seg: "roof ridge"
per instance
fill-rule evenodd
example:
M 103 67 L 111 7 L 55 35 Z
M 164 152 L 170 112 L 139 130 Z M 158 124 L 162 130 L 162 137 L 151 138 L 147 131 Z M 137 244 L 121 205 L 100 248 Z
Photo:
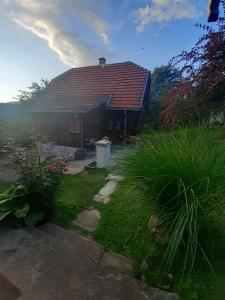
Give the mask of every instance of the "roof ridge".
M 58 77 L 62 77 L 69 72 L 76 69 L 76 70 L 91 68 L 95 68 L 97 67 L 102 68 L 109 67 L 115 65 L 120 65 L 131 64 L 144 70 L 148 72 L 151 72 L 148 69 L 143 67 L 138 64 L 135 63 L 131 61 L 123 61 L 125 62 L 120 62 L 108 64 L 103 65 L 105 66 L 98 65 L 100 64 L 92 65 L 77 67 L 73 67 L 60 74 L 52 79 L 51 82 L 55 81 L 53 80 L 60 78 Z
M 124 62 L 109 63 L 110 64 L 106 63 L 105 65 L 100 65 L 98 64 L 94 65 L 82 66 L 78 67 L 74 67 L 68 70 L 79 69 L 83 69 L 92 67 L 95 68 L 93 67 L 98 67 L 102 68 L 111 66 L 116 65 L 132 64 L 144 69 L 145 69 L 145 68 L 131 61 L 122 61 Z

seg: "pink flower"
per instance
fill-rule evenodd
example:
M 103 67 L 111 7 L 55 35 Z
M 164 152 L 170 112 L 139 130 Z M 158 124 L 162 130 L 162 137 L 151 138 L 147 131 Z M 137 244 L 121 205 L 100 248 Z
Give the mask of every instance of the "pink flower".
M 68 167 L 64 167 L 63 171 L 66 172 L 68 171 Z
M 57 171 L 57 167 L 55 165 L 51 165 L 48 167 L 48 171 L 53 173 Z

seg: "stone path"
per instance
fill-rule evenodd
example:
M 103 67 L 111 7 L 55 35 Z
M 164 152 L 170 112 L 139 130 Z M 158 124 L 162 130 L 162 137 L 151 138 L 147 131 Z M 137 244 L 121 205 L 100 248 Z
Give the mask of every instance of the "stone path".
M 131 277 L 125 273 L 130 271 L 128 261 L 122 262 L 125 267 L 121 272 L 118 267 L 118 259 L 115 255 L 105 254 L 101 246 L 91 239 L 87 237 L 82 236 L 76 232 L 65 230 L 53 224 L 47 224 L 37 229 L 30 229 L 0 230 L 0 272 L 13 288 L 14 287 L 21 292 L 21 296 L 14 298 L 1 298 L 1 300 L 15 299 L 22 300 L 109 300 L 177 300 L 177 296 L 148 286 L 144 283 Z
M 79 214 L 76 218 L 73 223 L 77 226 L 88 231 L 94 231 L 96 228 L 101 218 L 100 212 L 96 209 L 92 208 L 92 209 L 85 210 Z M 107 203 L 111 200 L 110 197 L 111 195 L 115 190 L 119 181 L 123 180 L 123 177 L 118 175 L 110 174 L 106 177 L 107 182 L 94 197 L 93 201 L 100 203 L 106 204 Z
M 78 226 L 86 230 L 91 231 L 95 230 L 95 229 L 99 222 L 101 217 L 100 212 L 96 209 L 92 209 L 90 210 L 86 210 L 82 212 L 79 214 L 78 215 L 76 219 L 73 223 L 77 226 Z
M 110 197 L 112 193 L 116 190 L 117 185 L 119 181 L 123 180 L 123 177 L 118 175 L 110 174 L 105 179 L 109 181 L 100 189 L 100 191 L 94 197 L 94 201 L 105 204 L 109 202 L 110 201 Z

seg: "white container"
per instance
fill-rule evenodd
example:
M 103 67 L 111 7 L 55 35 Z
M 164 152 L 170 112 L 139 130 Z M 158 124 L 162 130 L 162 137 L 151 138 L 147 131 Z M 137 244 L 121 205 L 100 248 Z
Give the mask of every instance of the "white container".
M 111 148 L 111 143 L 108 138 L 103 138 L 103 139 L 96 142 L 95 141 L 96 149 L 96 159 L 97 167 L 100 168 L 106 168 L 108 167 L 110 162 Z

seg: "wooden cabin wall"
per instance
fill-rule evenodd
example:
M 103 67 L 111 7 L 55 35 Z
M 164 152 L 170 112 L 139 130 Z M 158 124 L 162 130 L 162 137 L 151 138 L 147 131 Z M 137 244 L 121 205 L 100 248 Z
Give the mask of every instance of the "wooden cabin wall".
M 83 127 L 84 133 L 84 140 L 88 141 L 93 140 L 98 140 L 103 138 L 104 134 L 103 122 L 104 116 L 104 108 L 100 107 L 87 113 L 83 116 L 83 123 L 84 129 Z
M 73 113 L 34 113 L 33 115 L 34 125 L 37 132 L 38 133 L 49 138 L 54 144 L 75 147 L 81 147 L 81 126 L 80 119 L 83 118 L 83 142 L 91 140 L 97 140 L 102 138 L 104 134 L 103 125 L 103 118 L 104 112 L 103 108 L 99 108 L 84 114 L 77 115 Z
M 35 113 L 33 115 L 34 125 L 37 132 L 42 135 L 48 137 L 48 139 L 55 144 L 59 145 L 70 146 L 75 147 L 73 146 L 80 147 L 80 122 L 78 117 L 71 113 Z
M 125 114 L 124 110 L 105 110 L 102 106 L 85 114 L 79 115 L 72 113 L 34 113 L 33 116 L 35 127 L 38 133 L 49 138 L 49 140 L 58 145 L 61 145 L 75 147 L 81 147 L 81 132 L 83 131 L 83 145 L 87 142 L 101 139 L 105 136 L 107 136 L 115 143 L 120 143 L 124 138 Z M 141 112 L 139 111 L 127 111 L 127 136 L 132 136 L 138 134 L 138 125 Z M 83 121 L 83 129 L 82 131 L 80 121 L 81 117 Z

